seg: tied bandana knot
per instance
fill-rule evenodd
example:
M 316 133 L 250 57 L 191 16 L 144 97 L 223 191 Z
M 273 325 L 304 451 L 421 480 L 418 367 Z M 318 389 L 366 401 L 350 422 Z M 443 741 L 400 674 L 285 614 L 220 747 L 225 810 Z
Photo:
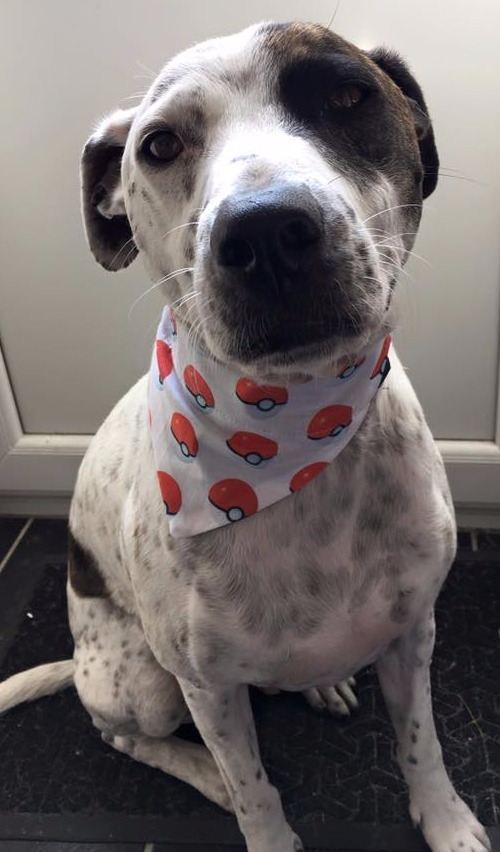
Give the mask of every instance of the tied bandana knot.
M 371 401 L 390 370 L 389 353 L 392 338 L 386 337 L 350 360 L 337 365 L 331 377 L 312 379 L 303 383 L 267 383 L 216 362 L 192 345 L 185 329 L 176 323 L 172 309 L 165 307 L 160 321 L 151 363 L 148 391 L 151 435 L 159 485 L 169 523 L 170 534 L 175 537 L 191 536 L 243 519 L 307 486 L 344 448 L 361 424 Z

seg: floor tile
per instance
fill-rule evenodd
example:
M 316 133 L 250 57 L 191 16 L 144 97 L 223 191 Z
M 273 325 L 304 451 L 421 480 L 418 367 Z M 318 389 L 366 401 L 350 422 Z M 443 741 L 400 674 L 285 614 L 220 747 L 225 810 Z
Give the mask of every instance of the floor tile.
M 0 517 L 0 563 L 19 534 L 27 522 L 27 518 L 12 518 Z
M 1 852 L 116 852 L 104 838 L 113 837 L 120 852 L 138 852 L 144 839 L 150 839 L 155 852 L 241 852 L 236 822 L 188 786 L 116 752 L 103 743 L 72 688 L 15 710 L 0 718 L 0 753 L 3 761 L 0 788 L 0 837 L 62 838 L 55 846 L 47 841 L 24 841 L 32 846 L 4 846 L 11 840 L 0 841 Z M 303 838 L 308 852 L 345 852 L 359 849 L 375 852 L 416 852 L 423 849 L 421 838 L 410 828 L 407 810 L 407 793 L 393 758 L 394 740 L 373 671 L 367 669 L 358 679 L 361 710 L 345 723 L 311 712 L 300 695 L 284 694 L 272 697 L 253 692 L 252 697 L 265 767 L 282 794 L 285 811 Z M 436 718 L 446 760 L 457 788 L 487 825 L 497 824 L 500 817 L 500 770 L 498 650 L 500 575 L 488 549 L 481 563 L 480 552 L 464 554 L 452 570 L 438 602 L 438 639 L 433 668 Z M 5 659 L 0 664 L 0 679 L 30 666 L 71 655 L 72 645 L 67 623 L 65 595 L 66 523 L 35 521 L 0 581 L 0 642 L 4 634 Z M 392 825 L 401 832 L 389 843 L 379 844 L 383 832 Z M 178 731 L 181 737 L 197 740 L 196 731 L 188 725 Z M 362 823 L 372 823 L 367 834 L 355 834 Z M 17 830 L 27 818 L 32 821 L 29 832 Z M 500 835 L 496 829 L 493 847 L 499 852 Z M 76 839 L 95 840 L 79 848 Z
M 86 843 L 30 840 L 7 840 L 5 841 L 0 841 L 0 852 L 143 852 L 144 844 L 104 843 Z

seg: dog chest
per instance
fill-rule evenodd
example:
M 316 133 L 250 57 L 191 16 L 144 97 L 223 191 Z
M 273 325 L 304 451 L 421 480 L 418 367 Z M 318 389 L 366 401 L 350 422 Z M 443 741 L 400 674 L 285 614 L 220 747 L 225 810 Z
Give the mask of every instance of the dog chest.
M 190 655 L 201 678 L 243 681 L 258 685 L 297 690 L 341 680 L 376 659 L 389 643 L 407 629 L 414 613 L 421 609 L 430 589 L 432 571 L 422 570 L 421 560 L 401 567 L 395 570 L 394 554 L 382 551 L 363 562 L 348 560 L 344 544 L 339 540 L 339 553 L 327 547 L 311 549 L 293 542 L 291 547 L 281 549 L 279 562 L 272 566 L 267 553 L 258 566 L 225 563 L 218 571 L 200 570 L 191 594 L 190 613 Z

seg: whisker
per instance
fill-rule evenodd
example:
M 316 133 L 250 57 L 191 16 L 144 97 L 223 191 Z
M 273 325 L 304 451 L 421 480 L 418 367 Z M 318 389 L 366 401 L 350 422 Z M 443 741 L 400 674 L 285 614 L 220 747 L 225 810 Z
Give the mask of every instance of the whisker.
M 439 177 L 444 177 L 451 178 L 468 182 L 481 186 L 486 187 L 492 186 L 484 181 L 478 179 L 472 178 L 459 174 L 448 174 L 440 170 L 438 172 Z
M 128 321 L 130 322 L 132 312 L 137 305 L 150 293 L 177 275 L 188 273 L 193 271 L 194 267 L 184 267 L 173 271 L 161 279 L 141 294 L 137 298 L 132 304 L 128 313 Z
M 337 3 L 333 13 L 332 14 L 329 21 L 327 25 L 327 29 L 330 29 L 334 22 L 338 11 L 341 4 L 341 0 L 337 0 Z
M 134 237 L 133 236 L 127 240 L 118 250 L 115 254 L 110 262 L 110 266 L 112 266 L 117 259 L 121 253 L 129 244 L 129 243 L 134 242 Z M 130 255 L 131 251 L 127 252 L 127 257 Z M 135 245 L 131 248 L 136 248 L 135 243 L 133 244 Z
M 199 291 L 187 294 L 176 301 L 175 305 L 176 309 L 180 309 L 190 302 L 192 302 L 199 296 Z M 188 305 L 188 308 L 192 307 L 192 305 Z
M 405 269 L 391 262 L 384 260 L 379 259 L 380 265 L 388 269 L 392 269 L 396 272 L 398 277 L 401 274 L 408 278 L 409 280 L 414 281 L 413 276 Z
M 136 59 L 136 64 L 144 71 L 145 71 L 148 76 L 149 79 L 153 80 L 157 77 L 159 72 L 155 71 L 147 66 L 146 64 L 141 61 L 137 60 Z
M 422 206 L 419 204 L 410 203 L 412 204 L 405 204 L 395 205 L 384 209 L 368 217 L 364 220 L 362 220 L 362 225 L 374 218 L 385 213 L 398 209 L 410 207 L 416 207 L 420 208 Z
M 188 293 L 182 295 L 177 299 L 170 303 L 171 308 L 177 307 L 180 302 L 182 302 L 182 300 L 187 298 L 188 296 L 192 296 L 196 295 L 199 291 L 194 290 L 194 287 L 192 290 L 188 291 Z
M 134 99 L 141 99 L 146 95 L 148 90 L 146 88 L 146 90 L 121 98 L 122 101 L 126 101 Z
M 370 233 L 378 232 L 385 239 L 396 239 L 403 236 L 415 236 L 419 231 L 411 232 L 401 232 L 393 234 L 388 233 L 384 229 L 380 229 L 372 227 L 365 229 Z
M 175 226 L 167 231 L 166 233 L 161 236 L 161 240 L 165 238 L 170 234 L 177 230 L 193 225 L 198 225 L 198 221 L 193 221 L 189 222 L 186 222 L 182 224 Z
M 432 267 L 430 261 L 425 258 L 412 250 L 408 250 L 403 247 L 398 248 L 389 244 L 381 243 L 375 243 L 375 247 L 390 248 L 396 251 L 402 251 L 406 254 L 414 257 L 420 260 L 425 263 L 430 267 Z
M 325 186 L 329 186 L 332 183 L 342 178 L 344 176 L 340 175 L 337 175 L 326 183 Z

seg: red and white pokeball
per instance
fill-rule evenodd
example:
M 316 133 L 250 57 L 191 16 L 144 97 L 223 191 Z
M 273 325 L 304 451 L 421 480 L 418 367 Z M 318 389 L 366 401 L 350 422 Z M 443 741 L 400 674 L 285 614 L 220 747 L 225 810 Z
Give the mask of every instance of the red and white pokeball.
M 173 336 L 177 336 L 177 323 L 176 318 L 174 312 L 171 307 L 170 309 L 169 307 L 168 317 L 169 316 L 170 323 Z
M 298 491 L 306 485 L 328 466 L 328 462 L 315 462 L 304 467 L 295 473 L 290 481 L 289 486 L 291 492 L 294 493 Z
M 260 385 L 251 379 L 242 377 L 236 383 L 235 391 L 236 395 L 240 401 L 248 405 L 254 406 L 260 411 L 265 412 L 273 410 L 276 406 L 288 403 L 288 392 L 286 388 L 277 386 L 264 385 Z
M 215 401 L 210 387 L 193 365 L 187 365 L 184 370 L 184 381 L 186 388 L 192 395 L 200 408 L 204 410 L 214 407 Z
M 388 353 L 392 340 L 391 335 L 384 338 L 381 351 L 373 370 L 370 379 L 374 379 L 376 376 L 380 376 L 379 388 L 381 386 L 388 374 L 390 369 L 390 362 L 388 357 Z
M 249 464 L 256 466 L 267 460 L 274 458 L 278 452 L 278 444 L 273 440 L 258 434 L 250 432 L 241 431 L 233 434 L 227 441 L 227 445 L 233 452 L 241 457 Z
M 164 380 L 169 376 L 173 369 L 173 361 L 171 348 L 164 340 L 158 339 L 156 341 L 156 356 L 157 360 L 159 381 L 160 385 L 163 385 Z
M 170 426 L 172 434 L 178 444 L 182 454 L 186 459 L 193 458 L 197 456 L 199 446 L 195 431 L 189 419 L 179 412 L 174 412 L 171 418 Z
M 308 439 L 317 440 L 338 436 L 352 423 L 352 407 L 344 405 L 332 405 L 321 409 L 315 414 L 308 425 L 307 433 Z
M 158 471 L 157 474 L 161 495 L 168 515 L 176 515 L 180 509 L 182 504 L 182 495 L 180 487 L 174 477 L 164 471 Z
M 348 363 L 344 362 L 341 367 L 336 377 L 344 380 L 350 378 L 363 363 L 365 362 L 366 358 L 365 356 L 359 356 L 355 361 Z
M 250 485 L 243 480 L 230 478 L 218 481 L 211 486 L 208 493 L 208 499 L 216 508 L 224 512 L 227 518 L 231 522 L 236 522 L 257 512 L 258 508 L 258 501 L 256 493 Z

